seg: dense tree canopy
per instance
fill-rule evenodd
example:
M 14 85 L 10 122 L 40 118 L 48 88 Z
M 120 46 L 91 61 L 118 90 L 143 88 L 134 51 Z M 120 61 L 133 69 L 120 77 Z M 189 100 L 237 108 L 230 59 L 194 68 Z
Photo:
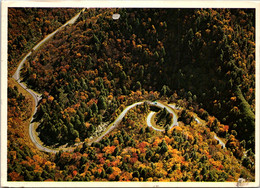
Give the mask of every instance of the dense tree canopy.
M 237 181 L 240 176 L 254 182 L 255 90 L 255 11 L 251 9 L 125 9 L 87 9 L 80 16 L 75 24 L 65 27 L 59 32 L 38 51 L 32 53 L 21 74 L 28 87 L 42 94 L 35 118 L 39 125 L 36 130 L 41 141 L 49 147 L 72 146 L 76 143 L 85 142 L 71 152 L 65 151 L 51 154 L 45 158 L 30 149 L 23 144 L 16 146 L 15 142 L 10 142 L 10 148 L 8 152 L 8 180 L 100 181 Z M 60 9 L 66 13 L 64 17 L 55 9 L 48 14 L 48 10 L 43 9 L 37 12 L 33 9 L 14 9 L 9 12 L 15 15 L 16 10 L 32 15 L 24 23 L 37 21 L 45 26 L 35 24 L 46 34 L 54 29 L 53 23 L 63 23 L 78 10 Z M 165 109 L 157 109 L 145 103 L 130 110 L 117 127 L 98 142 L 88 142 L 100 136 L 107 126 L 129 105 L 142 100 L 161 101 L 174 104 L 179 126 L 169 129 L 173 116 Z M 26 100 L 15 88 L 9 87 L 8 92 L 9 123 L 13 121 L 11 115 L 21 116 Z M 157 111 L 152 122 L 166 131 L 160 132 L 147 126 L 146 118 L 150 111 Z M 8 128 L 11 136 L 7 138 L 11 141 L 13 136 L 21 137 L 14 126 Z M 10 32 L 10 45 L 13 46 L 12 39 L 18 36 L 17 32 Z M 55 15 L 51 21 L 44 17 L 39 18 L 40 12 L 44 15 Z M 119 20 L 113 20 L 111 15 L 116 12 L 121 15 Z M 14 25 L 13 17 L 10 17 L 10 31 Z M 10 58 L 15 51 L 11 48 L 9 53 Z M 16 66 L 9 60 L 10 67 Z M 220 142 L 225 142 L 225 148 Z
M 64 9 L 56 8 L 51 9 L 49 8 L 9 8 L 8 11 L 8 76 L 12 76 L 16 67 L 21 59 L 25 53 L 29 51 L 35 44 L 37 42 L 48 34 L 52 32 L 64 23 L 80 9 L 70 9 L 62 8 Z

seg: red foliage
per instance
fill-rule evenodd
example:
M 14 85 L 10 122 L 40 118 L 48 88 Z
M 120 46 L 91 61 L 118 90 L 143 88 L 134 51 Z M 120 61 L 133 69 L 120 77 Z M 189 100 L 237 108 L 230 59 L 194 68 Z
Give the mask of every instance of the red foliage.
M 77 171 L 75 170 L 72 172 L 73 176 L 76 176 L 77 175 Z

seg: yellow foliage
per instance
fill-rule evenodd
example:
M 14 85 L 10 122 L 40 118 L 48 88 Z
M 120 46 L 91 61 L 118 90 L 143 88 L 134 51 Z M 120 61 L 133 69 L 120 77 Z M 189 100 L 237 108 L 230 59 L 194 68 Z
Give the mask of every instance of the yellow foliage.
M 200 32 L 196 32 L 195 35 L 197 38 L 201 38 L 201 33 Z
M 209 34 L 211 31 L 212 30 L 206 29 L 206 33 Z
M 80 138 L 77 137 L 75 140 L 75 143 L 79 143 L 80 142 Z
M 51 102 L 55 99 L 54 98 L 53 96 L 48 96 L 48 101 Z

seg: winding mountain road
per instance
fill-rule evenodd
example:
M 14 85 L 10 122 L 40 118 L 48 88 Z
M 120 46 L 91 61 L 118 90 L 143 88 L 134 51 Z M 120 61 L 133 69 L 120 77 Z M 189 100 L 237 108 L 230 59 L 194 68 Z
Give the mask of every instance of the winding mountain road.
M 38 141 L 37 136 L 36 134 L 35 136 L 34 125 L 33 120 L 34 120 L 33 116 L 35 115 L 39 101 L 41 100 L 41 95 L 32 90 L 27 88 L 25 84 L 21 82 L 20 77 L 20 71 L 22 68 L 27 59 L 32 53 L 32 51 L 38 50 L 40 47 L 42 45 L 50 39 L 59 31 L 64 27 L 69 24 L 73 24 L 77 19 L 79 17 L 80 13 L 84 11 L 86 9 L 84 9 L 76 15 L 70 20 L 63 25 L 52 33 L 45 37 L 45 38 L 32 48 L 33 50 L 30 51 L 22 60 L 13 76 L 13 77 L 17 82 L 22 87 L 31 94 L 35 102 L 35 107 L 29 127 L 29 135 L 32 141 L 36 146 L 38 149 L 47 152 L 52 153 L 56 153 L 61 149 L 51 149 L 44 146 Z M 173 114 L 173 122 L 171 126 L 177 125 L 177 119 L 176 115 L 173 110 L 169 107 L 159 102 L 144 101 L 142 102 L 138 102 L 126 107 L 116 119 L 114 122 L 110 124 L 107 128 L 94 142 L 98 142 L 107 134 L 117 126 L 118 126 L 128 111 L 138 105 L 140 105 L 144 103 L 145 102 L 150 105 L 156 106 L 160 108 L 166 108 L 169 112 Z M 71 148 L 62 148 L 62 150 L 71 150 Z M 79 145 L 83 144 L 83 142 L 76 144 Z M 149 124 L 150 126 L 150 121 Z
M 214 133 L 214 137 L 213 138 L 217 140 L 222 147 L 223 148 L 225 148 L 225 143 L 215 134 L 217 133 Z M 178 107 L 174 104 L 169 104 L 168 106 L 172 107 L 173 109 L 177 109 L 178 110 L 182 108 L 180 107 Z M 198 124 L 204 124 L 200 121 L 202 120 L 199 120 L 199 118 L 195 116 L 193 116 L 195 120 Z
M 32 90 L 27 88 L 25 84 L 21 82 L 20 77 L 20 71 L 27 59 L 32 53 L 32 51 L 39 50 L 40 46 L 47 42 L 50 39 L 59 31 L 64 27 L 69 24 L 74 24 L 77 19 L 80 15 L 81 13 L 85 11 L 85 9 L 83 9 L 63 25 L 47 36 L 36 45 L 34 46 L 30 52 L 25 55 L 25 56 L 19 64 L 16 71 L 13 76 L 13 77 L 21 87 L 22 87 L 31 94 L 35 102 L 35 107 L 29 127 L 29 135 L 32 141 L 38 149 L 49 153 L 56 153 L 60 151 L 61 150 L 66 151 L 70 151 L 74 150 L 71 147 L 51 149 L 44 146 L 38 141 L 39 139 L 37 135 L 35 135 L 34 126 L 33 120 L 34 120 L 33 116 L 35 115 L 39 101 L 41 100 L 41 95 Z M 173 116 L 173 120 L 172 123 L 169 128 L 170 129 L 174 126 L 178 126 L 177 117 L 177 116 L 173 109 L 177 107 L 175 106 L 167 105 L 160 102 L 143 101 L 141 102 L 137 102 L 131 105 L 126 107 L 115 120 L 115 121 L 109 124 L 105 131 L 103 131 L 101 135 L 92 142 L 98 142 L 106 135 L 111 131 L 117 126 L 118 126 L 123 119 L 127 112 L 131 109 L 146 102 L 147 104 L 152 106 L 156 106 L 160 108 L 164 108 Z M 157 131 L 164 131 L 164 129 L 158 129 L 152 126 L 151 122 L 151 118 L 154 114 L 156 112 L 152 112 L 148 114 L 147 119 L 147 125 L 151 127 Z M 80 145 L 84 143 L 82 141 L 81 143 L 75 144 L 76 145 Z M 223 142 L 219 140 L 219 143 L 222 145 Z M 214 137 L 214 138 L 218 140 L 218 137 Z
M 141 105 L 145 103 L 145 102 L 149 105 L 156 106 L 160 108 L 166 108 L 167 111 L 173 115 L 173 121 L 170 127 L 171 129 L 174 125 L 178 125 L 177 120 L 177 116 L 173 110 L 171 108 L 164 104 L 159 102 L 143 101 L 141 102 L 137 102 L 131 105 L 126 107 L 120 114 L 116 119 L 115 121 L 111 123 L 108 127 L 95 141 L 96 142 L 100 141 L 103 137 L 116 127 L 122 120 L 128 111 L 138 105 Z M 151 117 L 150 117 L 153 112 L 151 112 L 147 117 L 147 122 L 148 126 L 153 127 L 155 130 L 160 131 L 165 131 L 163 130 L 154 128 L 151 124 Z
M 170 105 L 166 105 L 162 103 L 158 102 L 154 103 L 156 102 L 152 103 L 151 105 L 154 105 L 160 108 L 165 108 L 171 115 L 172 113 L 173 119 L 172 123 L 169 127 L 169 129 L 170 129 L 175 126 L 178 126 L 177 117 L 176 113 L 168 106 Z M 162 132 L 166 130 L 164 129 L 159 129 L 154 127 L 151 122 L 152 116 L 157 112 L 150 112 L 147 117 L 147 124 L 148 126 L 153 128 L 154 130 Z
M 81 13 L 85 11 L 85 9 L 83 9 L 72 18 L 60 27 L 50 34 L 48 35 L 42 40 L 34 46 L 30 52 L 26 54 L 19 64 L 16 71 L 13 76 L 13 77 L 21 87 L 22 87 L 31 94 L 35 102 L 35 106 L 31 121 L 29 127 L 29 135 L 32 141 L 36 146 L 38 149 L 47 152 L 54 153 L 58 152 L 58 150 L 50 149 L 46 147 L 45 147 L 40 143 L 39 143 L 36 138 L 37 136 L 33 133 L 36 132 L 32 129 L 34 129 L 33 122 L 34 118 L 33 117 L 35 114 L 36 113 L 38 104 L 41 99 L 41 95 L 32 90 L 27 88 L 26 85 L 23 84 L 20 79 L 20 73 L 21 69 L 29 56 L 32 54 L 32 51 L 38 50 L 42 44 L 43 45 L 45 43 L 55 35 L 56 33 L 69 24 L 74 24 L 77 19 L 80 15 Z
M 214 134 L 214 139 L 216 139 L 222 147 L 223 148 L 225 148 L 225 144 L 219 137 L 218 138 L 216 134 Z
M 215 134 L 217 133 L 214 133 L 214 137 L 213 138 L 219 142 L 219 144 L 223 147 L 221 148 L 225 148 L 225 143 Z M 202 124 L 202 122 L 198 119 L 199 118 L 194 116 L 195 121 L 198 123 Z

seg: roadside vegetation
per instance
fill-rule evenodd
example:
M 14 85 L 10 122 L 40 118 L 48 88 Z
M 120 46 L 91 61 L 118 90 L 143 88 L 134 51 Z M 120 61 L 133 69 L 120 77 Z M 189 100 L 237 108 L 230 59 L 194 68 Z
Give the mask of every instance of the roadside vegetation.
M 254 182 L 255 165 L 254 146 L 255 122 L 255 44 L 254 17 L 255 13 L 253 9 L 87 9 L 80 16 L 75 24 L 64 28 L 29 58 L 21 72 L 24 81 L 28 87 L 42 94 L 42 99 L 38 107 L 35 117 L 40 124 L 37 129 L 38 136 L 44 144 L 51 147 L 66 145 L 70 146 L 80 142 L 86 142 L 71 152 L 61 152 L 43 157 L 28 149 L 28 153 L 14 158 L 9 154 L 8 180 L 119 181 L 236 181 L 241 177 Z M 126 106 L 143 100 L 158 101 L 174 104 L 180 107 L 177 111 L 179 126 L 168 129 L 173 117 L 164 109 L 159 109 L 153 119 L 156 126 L 166 130 L 162 132 L 156 131 L 146 125 L 146 116 L 155 109 L 145 103 L 130 110 L 116 128 L 99 141 L 88 145 L 90 139 L 101 134 L 108 124 L 114 121 Z M 25 103 L 15 89 L 9 89 L 9 98 L 17 98 L 19 107 Z M 226 148 L 222 147 L 214 137 L 215 133 L 225 142 Z M 119 20 L 113 20 L 112 16 L 116 11 L 121 15 Z M 77 10 L 68 9 L 66 15 L 74 16 Z M 9 150 L 17 152 L 17 148 L 13 146 Z M 16 53 L 11 48 L 9 54 Z M 15 66 L 10 61 L 10 67 Z
M 45 37 L 45 36 L 54 31 L 64 23 L 70 18 L 76 14 L 80 9 L 54 8 L 55 9 L 45 8 L 9 8 L 8 11 L 8 77 L 11 77 L 15 71 L 15 69 L 23 56 L 35 46 L 35 44 Z
M 173 116 L 165 109 L 167 108 L 164 108 L 161 110 L 157 113 L 156 112 L 155 121 L 154 119 L 156 126 L 157 126 L 164 129 L 169 129 L 170 124 L 171 126 Z

